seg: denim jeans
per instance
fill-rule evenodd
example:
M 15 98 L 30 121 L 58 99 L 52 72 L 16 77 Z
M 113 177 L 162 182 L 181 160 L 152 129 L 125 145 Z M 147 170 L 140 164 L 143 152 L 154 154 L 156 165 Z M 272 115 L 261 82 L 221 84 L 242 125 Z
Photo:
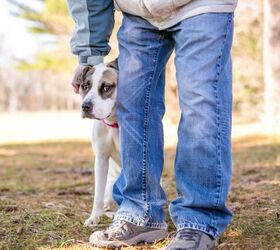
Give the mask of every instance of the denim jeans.
M 178 142 L 174 167 L 175 173 L 177 196 L 170 204 L 170 215 L 177 229 L 190 228 L 201 230 L 217 239 L 232 219 L 232 214 L 226 206 L 226 200 L 229 190 L 231 175 L 231 138 L 232 84 L 231 59 L 230 52 L 232 43 L 233 29 L 233 13 L 208 13 L 186 19 L 172 27 L 161 31 L 140 17 L 124 14 L 123 23 L 118 33 L 119 49 L 119 77 L 117 103 L 117 117 L 120 128 L 120 147 L 122 163 L 122 171 L 113 188 L 113 196 L 119 206 L 114 221 L 124 220 L 138 225 L 159 228 L 166 228 L 164 208 L 166 197 L 160 183 L 164 160 L 163 143 L 164 145 L 162 119 L 165 112 L 164 92 L 165 82 L 165 66 L 174 49 L 176 56 L 175 61 L 181 117 L 178 129 Z

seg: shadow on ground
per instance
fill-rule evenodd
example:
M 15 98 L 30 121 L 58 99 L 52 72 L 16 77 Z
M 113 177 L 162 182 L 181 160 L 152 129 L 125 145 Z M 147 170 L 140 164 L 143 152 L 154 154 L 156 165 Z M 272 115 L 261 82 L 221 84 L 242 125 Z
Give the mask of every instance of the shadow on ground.
M 49 143 L 12 145 L 0 146 L 0 249 L 26 249 L 51 248 L 84 249 L 89 248 L 85 243 L 93 229 L 83 227 L 83 223 L 91 211 L 93 181 L 92 168 L 93 157 L 89 142 L 61 142 Z M 217 249 L 280 249 L 280 217 L 277 218 L 277 212 L 280 207 L 280 142 L 274 138 L 246 138 L 233 143 L 233 176 L 231 190 L 228 203 L 234 214 L 234 218 L 231 224 L 221 238 Z M 175 148 L 168 148 L 165 152 L 165 170 L 163 176 L 163 184 L 169 200 L 175 197 L 175 190 L 172 165 L 175 153 Z M 142 246 L 138 249 L 158 249 L 164 243 L 160 243 L 152 246 Z M 104 228 L 109 224 L 110 220 L 104 217 L 99 228 Z M 168 219 L 170 230 L 174 229 L 170 219 Z

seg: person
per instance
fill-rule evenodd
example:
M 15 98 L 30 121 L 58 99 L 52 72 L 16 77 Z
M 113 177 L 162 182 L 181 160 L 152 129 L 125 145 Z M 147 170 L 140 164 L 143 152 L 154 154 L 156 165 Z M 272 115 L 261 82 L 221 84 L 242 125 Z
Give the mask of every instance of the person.
M 232 212 L 225 206 L 231 179 L 231 126 L 232 104 L 232 79 L 231 50 L 233 34 L 234 12 L 238 0 L 92 0 L 82 1 L 68 0 L 70 12 L 76 24 L 71 42 L 73 53 L 79 56 L 79 63 L 72 83 L 76 92 L 80 89 L 77 77 L 85 65 L 96 65 L 103 62 L 103 58 L 111 51 L 108 43 L 114 23 L 114 9 L 123 11 L 122 24 L 118 32 L 119 52 L 118 62 L 119 74 L 117 101 L 117 118 L 120 129 L 120 149 L 122 164 L 122 171 L 113 188 L 113 196 L 119 207 L 112 223 L 106 230 L 94 232 L 89 239 L 92 244 L 99 247 L 117 247 L 121 244 L 137 244 L 141 242 L 153 242 L 167 237 L 167 227 L 164 210 L 166 197 L 160 183 L 164 160 L 163 153 L 163 131 L 162 118 L 165 112 L 164 93 L 166 64 L 172 52 L 175 51 L 176 74 L 181 115 L 178 131 L 178 141 L 174 166 L 177 196 L 170 204 L 169 211 L 177 231 L 165 249 L 211 249 L 232 219 Z

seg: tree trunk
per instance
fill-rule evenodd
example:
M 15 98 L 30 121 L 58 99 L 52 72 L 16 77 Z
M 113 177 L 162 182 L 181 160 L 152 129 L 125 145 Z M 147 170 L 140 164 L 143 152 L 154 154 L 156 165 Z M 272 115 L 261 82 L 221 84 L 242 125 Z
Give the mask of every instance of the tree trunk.
M 280 125 L 280 0 L 263 0 L 264 2 L 264 52 L 263 56 L 264 74 L 264 120 L 266 124 L 273 125 Z

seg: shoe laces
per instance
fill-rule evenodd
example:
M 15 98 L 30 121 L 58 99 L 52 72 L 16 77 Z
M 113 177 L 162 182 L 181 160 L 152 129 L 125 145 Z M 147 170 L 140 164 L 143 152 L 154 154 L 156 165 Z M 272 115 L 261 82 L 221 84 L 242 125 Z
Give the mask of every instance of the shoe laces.
M 195 231 L 197 230 L 185 229 L 181 229 L 183 230 L 179 230 L 176 234 L 175 238 L 180 239 L 186 240 L 188 241 L 192 241 L 196 242 L 199 238 L 200 236 L 200 232 Z
M 130 235 L 132 232 L 128 225 L 126 221 L 117 221 L 109 226 L 109 227 L 104 233 L 109 239 L 121 237 L 128 235 Z

